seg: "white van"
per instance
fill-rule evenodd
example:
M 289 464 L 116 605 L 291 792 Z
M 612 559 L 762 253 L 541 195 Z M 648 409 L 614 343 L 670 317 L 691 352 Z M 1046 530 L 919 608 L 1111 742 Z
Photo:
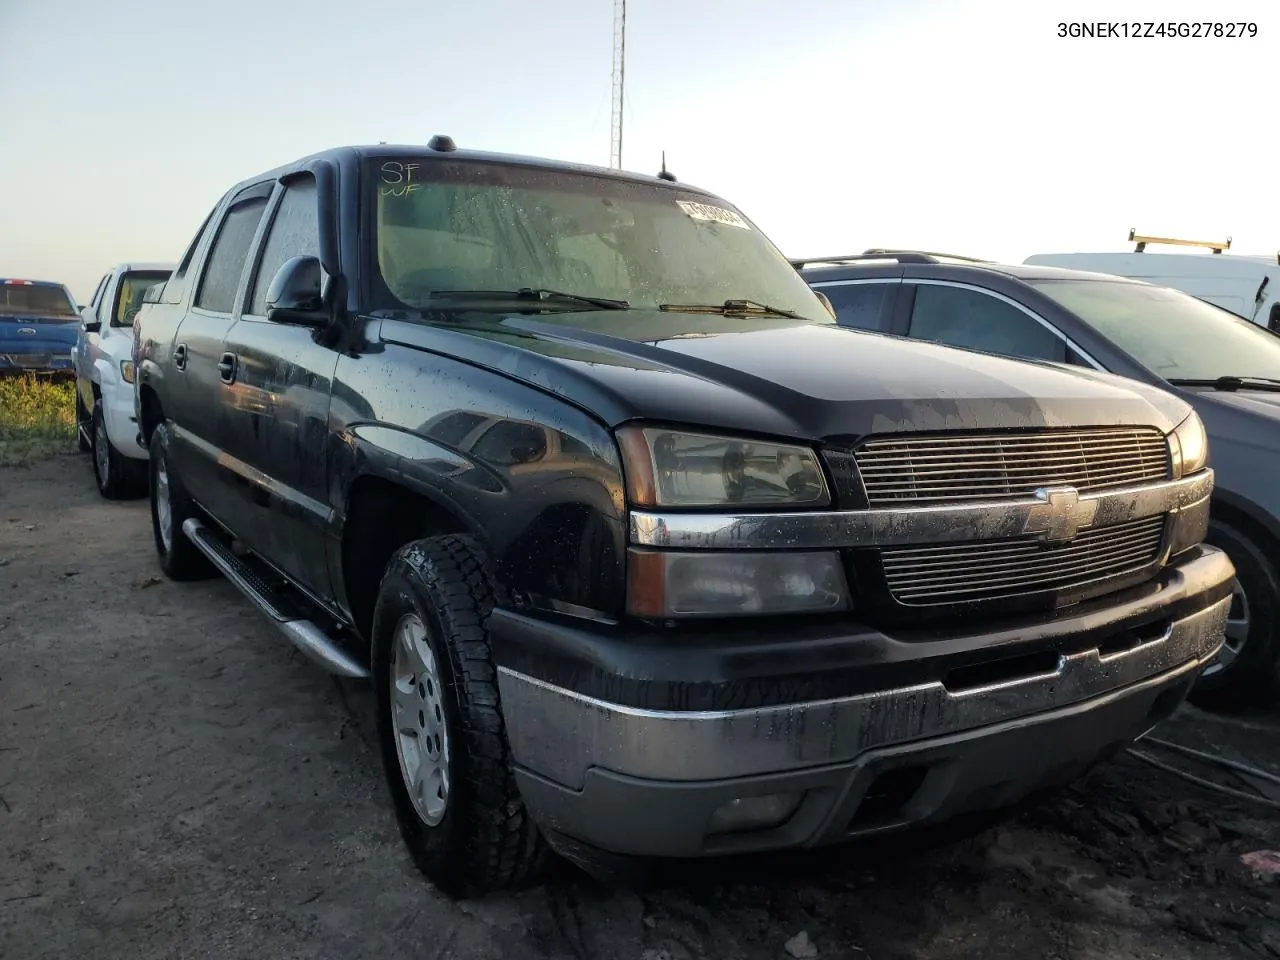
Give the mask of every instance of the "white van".
M 1122 276 L 1176 289 L 1215 304 L 1274 331 L 1280 332 L 1280 257 L 1225 255 L 1231 241 L 1216 243 L 1138 236 L 1131 230 L 1129 239 L 1137 245 L 1133 252 L 1071 253 L 1039 254 L 1026 258 L 1025 264 L 1061 267 Z M 1172 253 L 1156 254 L 1144 252 L 1148 243 L 1201 247 L 1211 250 L 1209 254 Z

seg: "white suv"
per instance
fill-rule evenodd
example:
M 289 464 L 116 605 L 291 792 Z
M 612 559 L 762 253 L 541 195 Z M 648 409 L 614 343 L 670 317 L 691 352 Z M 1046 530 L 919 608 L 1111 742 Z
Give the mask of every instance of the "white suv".
M 100 280 L 90 304 L 83 309 L 79 334 L 72 352 L 76 375 L 76 412 L 80 450 L 93 453 L 93 466 L 98 488 L 104 497 L 115 500 L 142 494 L 146 483 L 147 451 L 137 443 L 137 427 L 134 408 L 133 321 L 147 289 L 168 279 L 174 265 L 163 263 L 126 263 L 117 265 Z

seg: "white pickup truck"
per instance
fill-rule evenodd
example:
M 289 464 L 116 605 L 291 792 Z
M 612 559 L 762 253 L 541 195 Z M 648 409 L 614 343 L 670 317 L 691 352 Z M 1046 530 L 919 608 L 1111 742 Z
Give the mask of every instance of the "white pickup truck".
M 140 495 L 145 490 L 147 453 L 137 442 L 137 427 L 134 408 L 133 322 L 147 289 L 168 279 L 174 265 L 166 263 L 119 263 L 102 277 L 89 304 L 82 309 L 79 333 L 72 354 L 76 377 L 76 416 L 81 452 L 91 452 L 96 483 L 102 495 L 111 500 Z

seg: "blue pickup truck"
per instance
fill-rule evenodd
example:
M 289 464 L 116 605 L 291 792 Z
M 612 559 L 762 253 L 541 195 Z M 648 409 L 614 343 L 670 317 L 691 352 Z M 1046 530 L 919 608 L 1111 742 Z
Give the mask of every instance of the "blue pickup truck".
M 74 301 L 66 287 L 60 283 L 17 279 L 0 279 L 0 374 L 32 372 L 71 375 L 74 371 L 72 352 L 77 337 L 79 314 Z

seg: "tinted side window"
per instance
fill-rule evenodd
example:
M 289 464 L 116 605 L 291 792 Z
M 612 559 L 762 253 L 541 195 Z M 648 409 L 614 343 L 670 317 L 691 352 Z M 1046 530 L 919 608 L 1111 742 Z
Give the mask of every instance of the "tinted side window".
M 911 337 L 963 348 L 1020 358 L 1067 362 L 1066 343 L 1052 331 L 1012 305 L 980 291 L 939 285 L 917 285 L 909 330 Z
M 893 289 L 893 285 L 887 282 L 871 283 L 835 284 L 819 285 L 815 287 L 828 297 L 836 311 L 838 322 L 841 326 L 874 331 L 885 329 L 882 315 L 885 304 Z
M 274 216 L 256 273 L 247 313 L 256 316 L 266 316 L 266 296 L 271 283 L 281 266 L 294 256 L 319 256 L 319 230 L 316 185 L 314 179 L 303 178 L 289 185 Z
M 100 301 L 105 287 L 110 277 L 110 273 L 102 277 L 90 301 L 91 307 L 96 310 L 100 304 Z
M 1085 356 L 1076 350 L 1068 346 L 1066 350 L 1066 362 L 1072 365 L 1084 367 L 1090 369 L 1095 369 L 1094 364 L 1088 360 Z
M 209 230 L 217 207 L 215 207 L 206 217 L 182 257 L 177 268 L 173 272 L 164 286 L 159 302 L 174 304 L 181 302 L 185 288 L 187 274 L 196 251 Z
M 232 205 L 223 220 L 204 267 L 194 306 L 213 312 L 230 313 L 252 240 L 266 205 L 266 197 L 254 197 Z

